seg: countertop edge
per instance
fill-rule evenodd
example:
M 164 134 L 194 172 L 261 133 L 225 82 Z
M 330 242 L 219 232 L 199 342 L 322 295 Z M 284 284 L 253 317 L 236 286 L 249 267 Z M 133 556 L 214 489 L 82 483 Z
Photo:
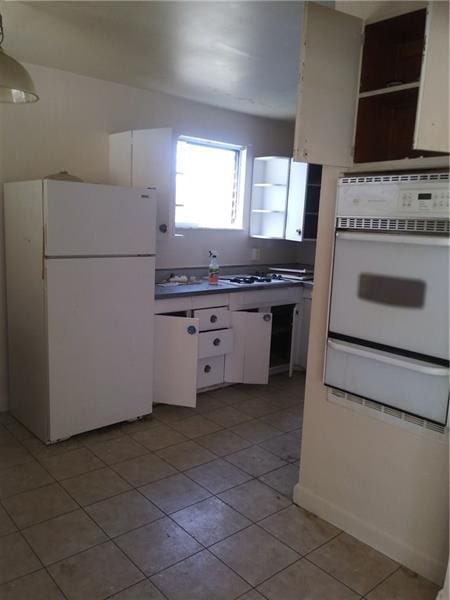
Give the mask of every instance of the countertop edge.
M 292 287 L 302 287 L 313 288 L 315 282 L 311 281 L 290 281 L 277 284 L 276 286 L 273 284 L 258 284 L 256 287 L 254 284 L 232 285 L 220 284 L 218 287 L 206 284 L 197 284 L 198 285 L 206 285 L 201 289 L 192 289 L 188 290 L 184 289 L 186 286 L 176 286 L 166 291 L 155 292 L 155 300 L 159 300 L 177 298 L 201 295 L 223 294 L 236 293 L 244 291 L 255 291 L 271 289 L 280 289 Z M 193 284 L 193 288 L 196 284 Z

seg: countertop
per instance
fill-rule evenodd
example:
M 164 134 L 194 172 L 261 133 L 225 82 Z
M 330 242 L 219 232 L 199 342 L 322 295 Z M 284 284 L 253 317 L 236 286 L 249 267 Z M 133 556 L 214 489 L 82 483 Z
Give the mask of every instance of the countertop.
M 206 281 L 192 284 L 183 284 L 175 286 L 167 286 L 155 284 L 155 299 L 159 300 L 163 299 L 196 295 L 224 293 L 232 293 L 252 290 L 256 291 L 266 289 L 278 289 L 286 287 L 294 287 L 301 286 L 311 288 L 313 287 L 313 281 L 283 281 L 276 284 L 245 284 L 237 285 L 223 281 L 219 281 L 217 285 L 210 285 Z

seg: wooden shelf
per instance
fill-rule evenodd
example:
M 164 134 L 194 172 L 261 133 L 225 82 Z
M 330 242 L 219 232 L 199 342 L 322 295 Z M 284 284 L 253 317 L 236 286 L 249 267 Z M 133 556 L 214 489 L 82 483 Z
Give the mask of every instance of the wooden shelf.
M 420 84 L 418 80 L 417 82 L 395 85 L 370 91 L 363 92 L 359 94 L 359 98 L 365 98 L 380 95 L 388 94 L 410 89 L 419 88 Z
M 278 210 L 262 209 L 252 209 L 253 214 L 254 213 L 269 214 L 285 214 L 286 211 L 282 210 Z
M 260 183 L 254 183 L 253 186 L 256 187 L 260 187 L 269 188 L 273 187 L 286 188 L 287 186 L 286 184 L 276 183 L 262 182 Z
M 268 236 L 255 234 L 251 234 L 250 237 L 260 239 L 279 240 L 285 238 L 282 236 Z

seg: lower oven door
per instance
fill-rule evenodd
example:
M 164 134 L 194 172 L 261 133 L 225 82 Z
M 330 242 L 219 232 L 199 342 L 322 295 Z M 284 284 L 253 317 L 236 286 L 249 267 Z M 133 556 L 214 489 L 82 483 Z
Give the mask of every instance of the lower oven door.
M 395 233 L 346 232 L 338 231 L 336 235 L 329 324 L 330 337 L 353 341 L 359 339 L 378 344 L 444 360 L 449 359 L 449 238 L 436 235 L 410 235 Z
M 441 366 L 345 342 L 328 339 L 325 375 L 325 384 L 352 394 L 366 398 L 445 426 L 447 420 L 449 393 L 449 369 Z

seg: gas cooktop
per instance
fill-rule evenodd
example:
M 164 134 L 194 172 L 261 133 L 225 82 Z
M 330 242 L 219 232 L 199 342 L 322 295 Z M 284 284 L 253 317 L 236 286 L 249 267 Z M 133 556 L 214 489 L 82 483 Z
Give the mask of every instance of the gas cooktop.
M 238 285 L 259 284 L 274 284 L 282 282 L 286 282 L 289 281 L 279 274 L 274 273 L 262 274 L 258 274 L 260 273 L 254 275 L 242 274 L 223 276 L 219 278 L 222 281 Z

